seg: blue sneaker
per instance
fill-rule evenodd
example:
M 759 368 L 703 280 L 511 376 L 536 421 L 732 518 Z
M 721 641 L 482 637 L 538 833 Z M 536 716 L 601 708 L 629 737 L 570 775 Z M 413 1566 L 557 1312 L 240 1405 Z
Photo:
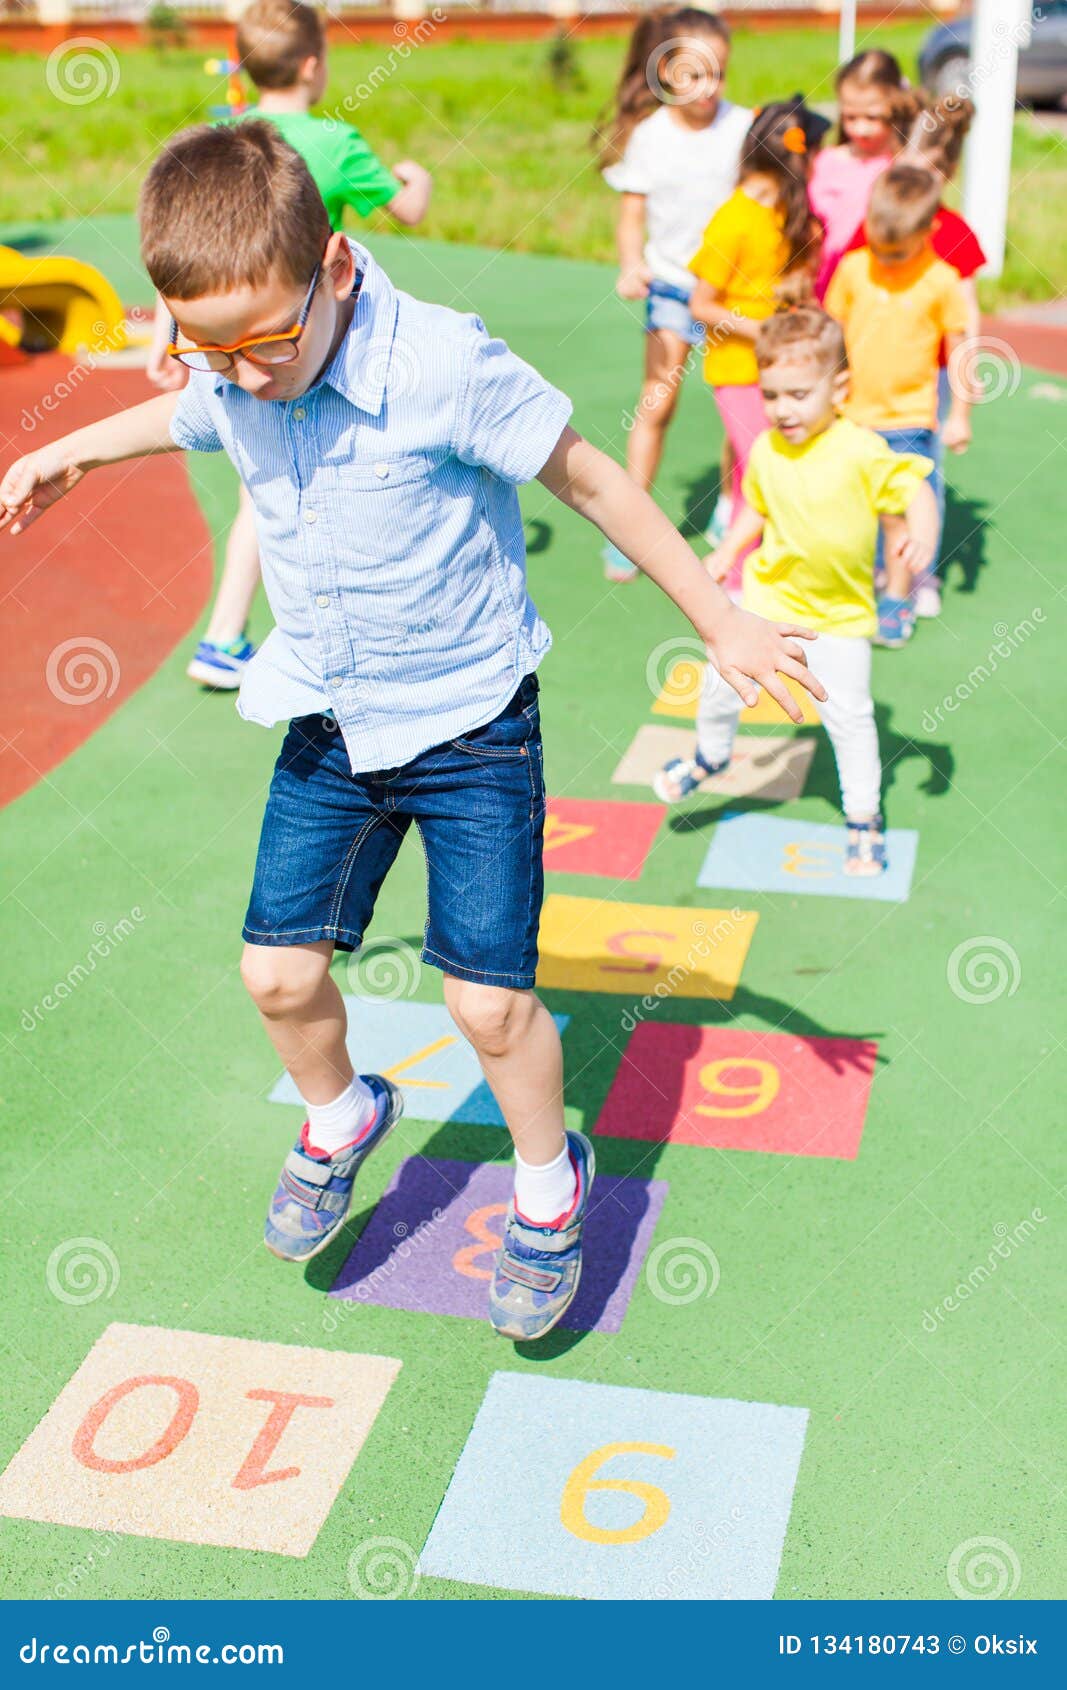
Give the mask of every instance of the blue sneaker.
M 245 670 L 255 652 L 255 646 L 243 637 L 222 646 L 206 640 L 200 642 L 186 672 L 189 677 L 207 686 L 221 690 L 233 690 L 239 687 Z
M 896 649 L 904 646 L 911 637 L 914 630 L 915 614 L 910 602 L 905 599 L 899 599 L 886 595 L 879 600 L 877 608 L 878 626 L 873 643 L 888 649 Z
M 595 1152 L 588 1138 L 580 1132 L 568 1131 L 565 1138 L 577 1173 L 577 1195 L 569 1220 L 560 1229 L 536 1226 L 517 1217 L 513 1200 L 509 1207 L 501 1246 L 496 1258 L 490 1290 L 490 1321 L 502 1337 L 527 1341 L 541 1338 L 559 1322 L 571 1304 L 578 1289 L 582 1263 L 582 1235 L 595 1168 Z
M 846 874 L 853 876 L 876 876 L 885 872 L 888 866 L 883 817 L 879 815 L 869 822 L 846 821 L 848 832 L 844 869 Z
M 392 1082 L 378 1075 L 365 1075 L 360 1077 L 376 1095 L 377 1109 L 376 1121 L 357 1145 L 326 1157 L 312 1155 L 306 1145 L 306 1124 L 285 1161 L 265 1224 L 264 1241 L 270 1251 L 286 1261 L 306 1261 L 324 1249 L 342 1226 L 349 1212 L 356 1175 L 368 1155 L 384 1141 L 403 1113 L 403 1095 Z

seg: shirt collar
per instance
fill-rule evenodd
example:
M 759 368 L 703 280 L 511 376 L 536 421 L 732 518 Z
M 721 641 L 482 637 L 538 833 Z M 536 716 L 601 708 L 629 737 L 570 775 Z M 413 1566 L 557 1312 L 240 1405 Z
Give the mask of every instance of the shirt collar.
M 332 360 L 320 378 L 357 407 L 373 415 L 379 415 L 384 401 L 398 315 L 398 297 L 395 288 L 367 250 L 354 240 L 348 239 L 362 282 L 348 330 Z

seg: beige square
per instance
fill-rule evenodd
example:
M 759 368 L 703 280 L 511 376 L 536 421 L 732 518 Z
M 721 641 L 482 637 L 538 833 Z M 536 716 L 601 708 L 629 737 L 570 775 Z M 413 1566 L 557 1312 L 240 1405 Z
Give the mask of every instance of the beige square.
M 182 1541 L 306 1556 L 402 1365 L 397 1359 L 117 1323 L 109 1325 L 0 1478 L 0 1513 L 21 1518 Z
M 809 736 L 785 737 L 751 735 L 736 738 L 730 768 L 703 784 L 700 792 L 735 797 L 751 797 L 783 802 L 801 797 L 815 749 L 815 740 Z M 691 730 L 651 724 L 642 725 L 612 776 L 613 783 L 649 787 L 654 774 L 673 758 L 691 759 L 695 750 L 695 737 Z
M 668 674 L 652 707 L 653 713 L 680 719 L 695 720 L 706 666 L 690 658 L 677 662 Z M 793 725 L 777 702 L 761 689 L 756 705 L 741 710 L 740 725 Z M 783 677 L 786 687 L 800 706 L 803 725 L 817 725 L 820 721 L 815 701 L 807 690 L 788 677 Z

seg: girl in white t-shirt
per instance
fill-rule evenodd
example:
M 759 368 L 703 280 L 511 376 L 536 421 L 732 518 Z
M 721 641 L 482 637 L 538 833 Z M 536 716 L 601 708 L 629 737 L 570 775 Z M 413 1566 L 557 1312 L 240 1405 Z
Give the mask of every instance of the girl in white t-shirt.
M 702 348 L 704 328 L 692 318 L 688 303 L 695 279 L 688 268 L 711 216 L 735 189 L 742 145 L 752 113 L 721 98 L 729 51 L 729 28 L 715 15 L 691 6 L 647 13 L 635 27 L 609 119 L 596 132 L 604 180 L 621 195 L 616 237 L 621 271 L 615 288 L 621 298 L 646 300 L 645 374 L 639 399 L 628 425 L 627 470 L 640 486 L 650 490 L 659 466 L 666 434 L 693 348 Z M 637 572 L 619 550 L 608 544 L 602 553 L 608 579 L 629 581 Z

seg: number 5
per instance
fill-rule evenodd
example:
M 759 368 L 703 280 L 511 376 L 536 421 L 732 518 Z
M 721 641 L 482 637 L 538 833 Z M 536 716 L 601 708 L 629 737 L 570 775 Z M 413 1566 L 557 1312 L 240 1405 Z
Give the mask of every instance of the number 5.
M 664 1526 L 672 1505 L 666 1494 L 656 1486 L 639 1480 L 599 1479 L 593 1477 L 600 1467 L 615 1455 L 634 1452 L 673 1459 L 676 1453 L 671 1447 L 641 1442 L 618 1442 L 605 1445 L 594 1451 L 576 1466 L 568 1478 L 561 1498 L 560 1517 L 565 1528 L 578 1538 L 599 1544 L 618 1545 L 639 1542 Z M 632 1525 L 624 1528 L 606 1528 L 593 1525 L 584 1512 L 585 1497 L 591 1490 L 612 1490 L 630 1493 L 644 1502 L 644 1512 Z

